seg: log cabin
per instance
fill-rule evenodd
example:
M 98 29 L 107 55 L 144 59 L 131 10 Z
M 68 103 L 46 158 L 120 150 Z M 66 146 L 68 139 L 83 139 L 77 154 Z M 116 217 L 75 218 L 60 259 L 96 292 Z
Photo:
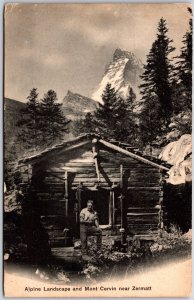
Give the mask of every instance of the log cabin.
M 155 235 L 163 228 L 163 184 L 169 168 L 165 163 L 157 159 L 143 155 L 137 149 L 126 144 L 111 140 L 106 141 L 96 134 L 85 134 L 81 136 L 54 146 L 36 155 L 26 158 L 20 160 L 18 167 L 20 171 L 22 180 L 21 186 L 26 194 L 26 198 L 33 199 L 33 204 L 38 212 L 41 222 L 48 234 L 51 247 L 63 247 L 71 245 L 72 241 L 79 238 L 79 216 L 80 210 L 86 206 L 87 200 L 92 199 L 94 202 L 94 208 L 98 213 L 100 225 L 102 229 L 103 235 L 120 238 L 122 242 L 125 237 L 138 236 L 147 237 Z

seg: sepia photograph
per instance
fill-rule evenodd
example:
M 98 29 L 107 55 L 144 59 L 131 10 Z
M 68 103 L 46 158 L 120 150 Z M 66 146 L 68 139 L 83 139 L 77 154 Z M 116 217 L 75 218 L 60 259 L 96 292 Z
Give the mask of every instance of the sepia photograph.
M 190 3 L 97 3 L 74 4 L 66 3 L 6 3 L 4 9 L 4 149 L 3 251 L 4 297 L 190 297 L 192 288 L 192 259 L 191 255 L 192 239 L 192 21 L 192 7 Z

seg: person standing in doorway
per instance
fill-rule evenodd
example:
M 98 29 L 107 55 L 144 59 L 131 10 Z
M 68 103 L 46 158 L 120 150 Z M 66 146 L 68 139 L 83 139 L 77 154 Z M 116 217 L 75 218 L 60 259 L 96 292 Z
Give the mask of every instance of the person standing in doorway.
M 93 202 L 92 200 L 88 200 L 87 203 L 87 207 L 81 210 L 80 215 L 80 235 L 82 250 L 82 255 L 86 255 L 87 253 L 87 237 L 89 236 L 93 236 L 93 235 L 97 237 L 97 249 L 101 249 L 102 231 L 99 227 L 99 221 L 97 213 L 93 208 Z

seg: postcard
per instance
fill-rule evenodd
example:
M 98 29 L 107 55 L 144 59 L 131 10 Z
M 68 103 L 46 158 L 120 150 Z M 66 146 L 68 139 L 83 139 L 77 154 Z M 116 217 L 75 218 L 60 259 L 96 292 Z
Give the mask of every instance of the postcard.
M 191 251 L 192 237 L 191 218 L 192 144 L 191 139 L 192 111 L 192 9 L 190 3 L 137 4 L 133 3 L 95 4 L 7 3 L 4 8 L 4 221 L 3 235 L 4 255 L 4 296 L 10 297 L 191 297 Z

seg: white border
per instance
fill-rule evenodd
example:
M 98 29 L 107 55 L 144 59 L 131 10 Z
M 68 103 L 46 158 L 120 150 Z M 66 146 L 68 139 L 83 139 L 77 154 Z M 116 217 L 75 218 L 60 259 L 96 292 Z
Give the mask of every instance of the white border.
M 0 125 L 1 123 L 0 130 L 0 160 L 1 164 L 0 173 L 1 182 L 0 184 L 1 206 L 0 204 L 1 220 L 0 233 L 1 237 L 0 256 L 0 283 L 1 281 L 0 290 L 0 298 L 4 299 L 3 292 L 3 263 L 2 265 L 3 259 L 3 237 L 2 233 L 3 229 L 3 217 L 2 219 L 3 211 L 3 95 L 3 38 L 3 15 L 4 7 L 5 3 L 190 3 L 194 4 L 194 0 L 188 1 L 173 0 L 169 0 L 157 1 L 159 0 L 152 1 L 146 0 L 148 1 L 134 0 L 136 1 L 126 0 L 117 1 L 113 0 L 86 0 L 82 1 L 78 0 L 65 0 L 67 1 L 60 0 L 56 1 L 50 0 L 46 0 L 38 1 L 40 0 L 32 1 L 34 0 L 23 1 L 19 0 L 15 1 L 8 1 L 0 0 L 0 38 L 1 44 L 0 51 L 1 61 L 0 59 L 1 72 L 0 99 Z M 50 300 L 51 298 L 29 298 L 32 299 L 46 299 Z M 162 298 L 139 298 L 142 299 L 164 299 Z M 192 204 L 192 213 L 194 216 L 194 207 Z M 193 246 L 192 248 L 192 258 L 194 253 Z M 194 197 L 193 194 L 193 188 L 192 191 L 192 201 Z M 100 298 L 103 299 L 114 299 L 112 298 Z M 79 299 L 89 299 L 87 298 L 76 298 Z M 194 83 L 193 85 L 193 94 L 194 92 Z M 192 271 L 193 269 L 193 261 L 192 263 Z M 64 298 L 68 300 L 72 298 Z M 192 280 L 194 276 L 192 273 Z M 193 299 L 191 297 L 186 299 Z M 186 298 L 177 298 L 179 299 L 184 299 Z M 30 299 L 28 298 L 21 298 L 24 299 Z M 121 299 L 127 299 L 125 298 L 118 298 Z M 167 299 L 173 299 L 171 298 L 164 298 Z M 13 297 L 8 299 L 14 299 Z M 95 299 L 100 299 L 98 298 L 92 298 Z M 134 299 L 133 297 L 129 299 Z M 194 133 L 193 136 L 194 138 Z

